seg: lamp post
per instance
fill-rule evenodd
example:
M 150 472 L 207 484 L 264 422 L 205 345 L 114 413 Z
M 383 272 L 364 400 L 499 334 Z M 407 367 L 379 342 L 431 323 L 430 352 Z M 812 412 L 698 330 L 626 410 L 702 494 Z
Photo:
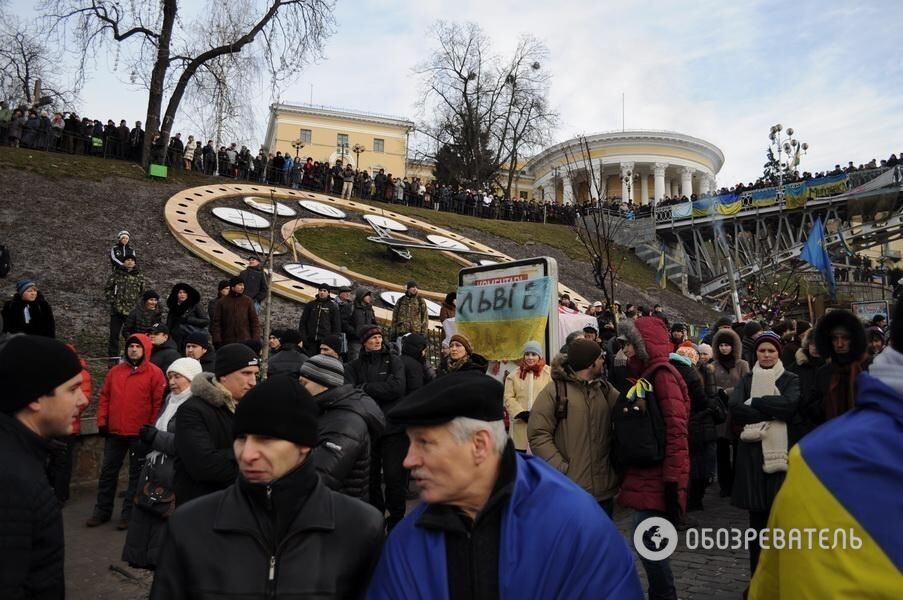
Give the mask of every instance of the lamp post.
M 773 153 L 777 152 L 778 170 L 778 192 L 782 198 L 784 194 L 783 185 L 783 180 L 784 170 L 789 168 L 794 169 L 798 166 L 801 156 L 807 153 L 809 145 L 805 142 L 800 143 L 794 136 L 794 132 L 793 128 L 789 127 L 785 130 L 781 124 L 777 124 L 771 127 L 769 135 L 770 145 Z M 786 155 L 786 163 L 784 159 Z
M 305 145 L 299 137 L 290 144 L 296 150 L 295 159 L 296 164 L 300 156 L 299 155 L 300 151 Z
M 627 171 L 623 178 L 623 182 L 625 183 L 627 192 L 626 197 L 622 199 L 625 204 L 630 204 L 632 184 L 633 180 L 633 173 L 631 170 L 627 170 Z
M 354 152 L 356 156 L 355 167 L 360 170 L 359 156 L 367 150 L 361 143 L 356 143 L 352 148 L 352 152 Z

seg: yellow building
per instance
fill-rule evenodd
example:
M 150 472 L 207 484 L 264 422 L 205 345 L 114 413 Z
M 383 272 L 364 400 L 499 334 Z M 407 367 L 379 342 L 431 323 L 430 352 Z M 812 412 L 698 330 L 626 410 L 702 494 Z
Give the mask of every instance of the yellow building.
M 512 197 L 527 200 L 532 200 L 536 199 L 534 192 L 534 177 L 526 173 L 524 169 L 525 163 L 519 164 L 520 170 L 515 175 L 512 185 Z M 409 159 L 407 167 L 408 178 L 418 178 L 425 183 L 435 180 L 434 171 L 436 161 L 428 160 Z M 507 165 L 503 165 L 498 174 L 498 185 L 495 192 L 501 194 L 507 184 L 508 174 Z
M 382 169 L 396 177 L 407 175 L 407 155 L 409 136 L 414 127 L 414 123 L 405 119 L 363 112 L 302 104 L 272 104 L 270 108 L 270 116 L 264 144 L 270 153 L 274 154 L 279 151 L 292 156 L 299 156 L 302 161 L 308 156 L 320 162 L 326 161 L 332 165 L 337 159 L 374 173 Z M 298 150 L 292 144 L 300 140 L 303 147 Z

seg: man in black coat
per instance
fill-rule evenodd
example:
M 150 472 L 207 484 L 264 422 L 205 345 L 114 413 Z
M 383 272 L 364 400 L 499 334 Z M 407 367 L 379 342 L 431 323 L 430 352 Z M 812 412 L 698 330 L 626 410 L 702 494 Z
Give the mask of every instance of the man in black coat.
M 405 377 L 404 364 L 399 356 L 391 353 L 384 343 L 381 328 L 372 324 L 364 328 L 360 333 L 363 349 L 360 357 L 346 366 L 348 378 L 355 386 L 374 399 L 385 414 L 405 396 Z M 408 437 L 402 432 L 395 432 L 371 439 L 370 503 L 382 512 L 388 511 L 387 525 L 390 530 L 404 517 L 408 475 L 402 464 L 408 448 Z M 385 497 L 383 493 L 383 479 L 385 483 Z
M 295 379 L 276 375 L 249 392 L 236 410 L 234 422 L 234 454 L 240 473 L 237 481 L 223 490 L 179 508 L 170 519 L 150 597 L 155 600 L 238 597 L 250 598 L 281 597 L 363 598 L 383 541 L 383 520 L 376 510 L 359 501 L 329 489 L 319 478 L 310 454 L 318 441 L 316 401 Z
M 155 323 L 149 332 L 149 336 L 153 345 L 150 361 L 159 367 L 163 374 L 167 376 L 167 371 L 170 365 L 181 356 L 174 341 L 170 336 L 169 328 L 164 323 Z
M 307 359 L 307 355 L 303 353 L 300 345 L 302 341 L 299 333 L 295 329 L 287 328 L 278 332 L 278 337 L 280 344 L 278 352 L 270 355 L 267 371 L 268 376 L 287 375 L 296 379 L 300 376 L 302 366 Z
M 385 425 L 385 419 L 382 412 L 374 400 L 351 385 L 345 383 L 344 368 L 339 359 L 321 354 L 313 357 L 301 367 L 300 382 L 315 397 L 319 410 L 318 445 L 312 449 L 311 458 L 321 478 L 329 488 L 365 501 L 369 499 L 369 479 L 371 456 L 371 439 L 380 437 Z
M 252 299 L 254 302 L 255 309 L 259 315 L 261 311 L 263 302 L 267 299 L 268 287 L 265 274 L 262 269 L 258 255 L 253 254 L 248 256 L 248 267 L 242 271 L 239 276 L 245 284 L 244 294 Z
M 361 342 L 358 334 L 364 327 L 377 324 L 372 305 L 372 290 L 363 287 L 356 290 L 353 304 L 349 320 L 348 341 L 348 348 L 347 357 L 349 362 L 355 360 L 359 356 L 361 348 Z
M 73 419 L 87 406 L 88 400 L 82 391 L 82 367 L 77 356 L 60 342 L 46 337 L 20 335 L 10 337 L 0 353 L 0 455 L 4 459 L 0 471 L 0 590 L 0 598 L 63 598 L 65 594 L 64 573 L 64 535 L 60 506 L 45 472 L 51 445 L 49 438 L 71 435 Z
M 320 285 L 316 297 L 305 305 L 300 320 L 299 329 L 305 345 L 309 349 L 318 348 L 321 341 L 328 336 L 341 333 L 340 309 L 338 305 L 330 296 L 329 286 Z
M 215 369 L 216 352 L 212 346 L 209 337 L 206 333 L 201 331 L 188 334 L 185 338 L 185 356 L 200 361 L 203 372 L 213 373 Z
M 192 379 L 191 390 L 192 396 L 181 405 L 176 414 L 176 458 L 174 464 L 174 492 L 178 506 L 198 497 L 223 489 L 233 483 L 237 474 L 237 467 L 232 449 L 233 431 L 233 416 L 237 405 L 256 384 L 259 364 L 256 354 L 244 344 L 228 344 L 218 350 L 215 373 L 204 372 Z

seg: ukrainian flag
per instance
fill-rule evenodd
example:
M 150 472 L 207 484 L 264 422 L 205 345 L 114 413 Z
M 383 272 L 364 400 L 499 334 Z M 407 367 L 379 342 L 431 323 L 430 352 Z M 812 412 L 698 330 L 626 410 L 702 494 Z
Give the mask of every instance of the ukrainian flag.
M 662 244 L 661 251 L 656 273 L 656 279 L 660 288 L 665 290 L 667 287 L 666 262 L 665 244 Z
M 903 397 L 876 378 L 863 373 L 858 380 L 858 408 L 830 421 L 805 437 L 791 450 L 787 476 L 772 508 L 768 528 L 787 532 L 793 529 L 829 530 L 826 548 L 822 548 L 816 532 L 814 547 L 809 549 L 807 535 L 802 535 L 802 548 L 763 549 L 748 597 L 754 600 L 794 600 L 806 598 L 844 598 L 899 599 L 903 593 L 903 425 Z M 845 529 L 846 549 L 842 547 L 843 538 L 833 532 Z M 858 549 L 853 536 L 862 542 Z

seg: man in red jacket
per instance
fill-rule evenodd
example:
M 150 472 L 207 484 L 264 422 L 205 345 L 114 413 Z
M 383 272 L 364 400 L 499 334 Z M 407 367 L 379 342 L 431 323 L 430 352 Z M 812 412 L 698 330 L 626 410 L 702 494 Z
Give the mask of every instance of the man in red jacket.
M 641 317 L 632 321 L 625 319 L 618 322 L 618 334 L 626 338 L 623 350 L 629 361 L 628 365 L 632 378 L 644 377 L 653 384 L 654 396 L 665 425 L 664 458 L 661 463 L 650 467 L 626 467 L 618 501 L 622 506 L 634 509 L 634 528 L 647 519 L 654 517 L 666 518 L 676 526 L 685 510 L 690 468 L 688 437 L 689 398 L 683 378 L 667 361 L 674 346 L 667 327 L 659 317 Z M 676 599 L 677 595 L 668 559 L 653 561 L 641 557 L 649 584 L 649 598 Z
M 166 385 L 165 377 L 160 369 L 149 360 L 152 349 L 150 338 L 143 334 L 134 334 L 127 339 L 126 360 L 109 370 L 100 393 L 96 419 L 100 435 L 105 437 L 104 455 L 98 487 L 97 500 L 92 517 L 86 522 L 86 526 L 95 527 L 109 521 L 113 511 L 119 472 L 126 453 L 129 453 L 129 480 L 117 529 L 127 529 L 140 472 L 140 440 L 137 434 L 143 425 L 154 423 L 160 412 Z

